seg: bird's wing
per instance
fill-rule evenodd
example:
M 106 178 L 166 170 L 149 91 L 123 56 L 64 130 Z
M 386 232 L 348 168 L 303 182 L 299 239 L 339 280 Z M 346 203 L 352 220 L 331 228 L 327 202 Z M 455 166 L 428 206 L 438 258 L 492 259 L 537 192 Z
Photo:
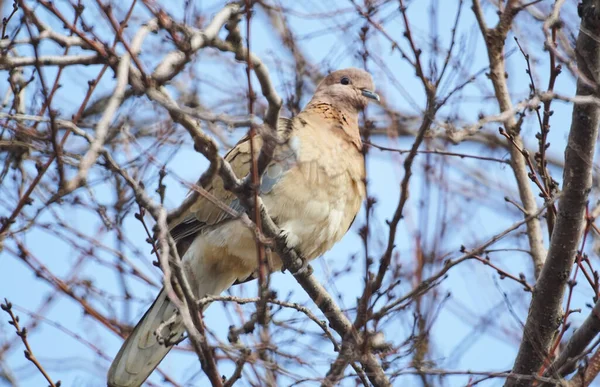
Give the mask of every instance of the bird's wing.
M 170 232 L 176 243 L 183 242 L 187 239 L 194 238 L 197 234 L 210 227 L 233 218 L 232 211 L 226 211 L 220 206 L 216 204 L 216 200 L 233 210 L 233 213 L 245 211 L 234 194 L 224 188 L 223 180 L 217 175 L 205 189 L 210 194 L 206 196 L 200 195 L 194 204 L 183 214 L 169 223 Z M 278 146 L 274 152 L 273 160 L 267 168 L 263 176 L 260 187 L 260 193 L 264 194 L 270 192 L 283 176 L 295 163 L 296 154 L 292 144 L 287 143 Z M 229 163 L 238 178 L 242 178 L 249 173 L 251 166 L 251 151 L 250 140 L 248 136 L 244 136 L 225 156 L 225 160 Z M 292 119 L 280 118 L 278 131 L 280 135 L 286 135 L 293 127 Z M 261 148 L 263 140 L 260 135 L 255 135 L 254 140 L 254 150 L 256 159 Z

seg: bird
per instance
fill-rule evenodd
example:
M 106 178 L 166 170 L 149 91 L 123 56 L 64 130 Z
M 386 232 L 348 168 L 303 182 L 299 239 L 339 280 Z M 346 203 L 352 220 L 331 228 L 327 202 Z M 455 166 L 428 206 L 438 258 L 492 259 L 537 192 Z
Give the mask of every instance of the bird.
M 279 117 L 277 135 L 288 140 L 275 148 L 271 162 L 267 166 L 257 189 L 268 213 L 285 235 L 287 245 L 293 247 L 307 263 L 327 251 L 346 234 L 359 211 L 365 196 L 365 167 L 359 125 L 359 114 L 371 100 L 379 101 L 371 75 L 362 69 L 348 68 L 330 73 L 319 82 L 313 96 L 304 109 L 292 118 Z M 169 231 L 177 246 L 185 274 L 196 296 L 218 295 L 235 284 L 242 283 L 257 277 L 258 263 L 254 233 L 241 221 L 200 194 L 198 199 L 182 214 L 169 222 Z M 108 370 L 108 387 L 138 387 L 144 382 L 185 332 L 184 324 L 177 317 L 177 309 L 167 296 L 164 288 L 124 342 Z M 248 174 L 252 165 L 251 140 L 259 150 L 263 140 L 259 134 L 252 138 L 244 136 L 224 157 L 238 177 Z M 225 189 L 223 180 L 217 175 L 205 188 L 212 196 L 235 210 L 244 211 L 236 196 Z M 275 253 L 269 265 L 273 273 L 284 266 Z M 172 338 L 166 344 L 160 337 Z

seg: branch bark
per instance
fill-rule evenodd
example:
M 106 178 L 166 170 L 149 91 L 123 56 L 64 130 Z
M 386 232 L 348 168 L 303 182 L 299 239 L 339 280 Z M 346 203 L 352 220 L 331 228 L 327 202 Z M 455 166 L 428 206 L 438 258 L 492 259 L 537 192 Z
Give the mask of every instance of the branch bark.
M 487 49 L 490 66 L 489 76 L 492 82 L 501 113 L 514 110 L 506 80 L 506 74 L 504 48 L 504 43 L 513 20 L 519 10 L 516 1 L 509 1 L 500 18 L 495 28 L 488 28 L 485 23 L 483 12 L 478 0 L 473 0 L 473 9 L 481 31 L 484 37 Z M 507 131 L 514 139 L 514 146 L 509 148 L 511 156 L 511 165 L 517 182 L 520 198 L 527 214 L 534 214 L 537 210 L 537 206 L 529 178 L 525 159 L 518 148 L 525 149 L 520 133 L 520 128 L 514 114 L 510 114 L 504 122 Z M 527 235 L 536 278 L 538 277 L 545 259 L 546 253 L 543 243 L 542 231 L 539 219 L 531 219 L 527 224 Z
M 575 370 L 577 357 L 582 354 L 585 349 L 589 344 L 600 332 L 600 301 L 598 301 L 591 312 L 579 328 L 575 331 L 558 357 L 547 370 L 546 374 L 552 376 L 558 377 L 567 375 Z
M 592 183 L 593 157 L 600 119 L 600 110 L 597 106 L 574 103 L 571 127 L 565 154 L 565 162 L 563 195 L 560 200 L 557 219 L 546 261 L 540 274 L 533 296 L 525 326 L 523 337 L 513 369 L 513 374 L 530 375 L 539 370 L 561 320 L 561 303 L 584 225 L 585 209 Z M 596 37 L 600 32 L 600 0 L 586 0 L 580 5 L 581 26 L 576 45 L 577 59 L 579 70 L 586 78 L 596 81 L 600 78 L 600 43 Z M 597 87 L 591 88 L 585 80 L 579 79 L 577 83 L 577 96 L 598 95 Z M 507 380 L 506 385 L 512 387 L 530 385 L 527 380 L 516 378 Z

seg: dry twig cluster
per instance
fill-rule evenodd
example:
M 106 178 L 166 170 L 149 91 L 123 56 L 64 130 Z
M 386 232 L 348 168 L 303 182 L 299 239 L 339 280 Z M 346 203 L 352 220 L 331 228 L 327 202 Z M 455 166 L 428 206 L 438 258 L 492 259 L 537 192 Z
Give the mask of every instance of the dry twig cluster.
M 98 360 L 89 380 L 102 379 L 116 346 L 162 282 L 182 315 L 188 338 L 173 356 L 189 359 L 189 351 L 197 355 L 191 378 L 181 367 L 162 367 L 150 384 L 190 385 L 205 376 L 212 386 L 251 385 L 349 384 L 382 386 L 504 383 L 508 386 L 589 386 L 600 372 L 598 241 L 597 169 L 594 160 L 600 114 L 600 1 L 582 0 L 577 8 L 565 0 L 335 1 L 327 8 L 314 1 L 294 5 L 283 1 L 250 0 L 202 5 L 189 0 L 172 6 L 150 0 L 66 2 L 16 0 L 3 5 L 0 65 L 2 105 L 0 112 L 0 147 L 3 165 L 0 174 L 0 291 L 12 330 L 0 330 L 0 379 L 14 386 L 29 376 L 13 367 L 15 349 L 24 344 L 26 360 L 39 371 L 35 376 L 56 387 L 77 368 L 60 366 L 37 354 L 56 330 L 79 346 L 68 353 L 86 352 Z M 340 255 L 313 270 L 288 245 L 254 189 L 281 140 L 273 134 L 279 116 L 296 114 L 328 69 L 360 65 L 374 75 L 383 103 L 362 115 L 368 199 L 348 238 L 331 254 Z M 211 196 L 203 187 L 218 177 L 243 205 L 244 212 L 216 203 L 255 232 L 260 276 L 225 295 L 196 299 L 184 275 L 166 223 L 186 210 L 198 196 Z M 266 138 L 249 176 L 236 176 L 222 154 L 244 132 Z M 288 271 L 283 275 L 269 275 L 266 258 L 273 250 L 281 256 Z M 222 314 L 216 306 L 203 316 L 202 305 L 218 303 Z M 56 360 L 68 355 L 54 349 Z

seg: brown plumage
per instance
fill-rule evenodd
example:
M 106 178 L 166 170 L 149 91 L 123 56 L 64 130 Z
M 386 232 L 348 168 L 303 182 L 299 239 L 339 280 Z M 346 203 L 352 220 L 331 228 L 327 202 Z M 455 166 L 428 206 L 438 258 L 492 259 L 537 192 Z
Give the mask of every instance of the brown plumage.
M 358 113 L 372 99 L 378 99 L 371 76 L 363 70 L 351 68 L 330 73 L 319 85 L 313 97 L 304 110 L 292 119 L 280 118 L 278 131 L 290 134 L 287 143 L 277 148 L 261 182 L 260 193 L 269 214 L 287 235 L 287 239 L 305 259 L 312 260 L 327 251 L 346 233 L 359 210 L 365 195 L 362 147 L 358 125 Z M 253 234 L 238 220 L 233 219 L 205 197 L 201 197 L 187 212 L 170 223 L 170 232 L 184 254 L 182 259 L 189 281 L 198 298 L 210 294 L 219 294 L 237 282 L 243 282 L 253 277 L 257 268 L 256 248 Z M 155 332 L 159 325 L 175 315 L 175 309 L 162 290 L 157 298 L 120 349 L 108 373 L 108 386 L 113 387 L 132 387 L 141 385 L 171 348 L 157 342 Z M 249 139 L 244 138 L 225 156 L 238 177 L 245 176 L 250 170 L 251 160 Z M 237 210 L 243 210 L 234 195 L 224 189 L 222 180 L 217 176 L 207 189 L 216 198 Z M 162 331 L 163 336 L 181 337 L 184 331 L 183 325 L 177 320 Z M 273 257 L 272 270 L 281 269 L 282 265 L 278 256 Z M 255 141 L 258 150 L 263 140 L 257 135 Z

